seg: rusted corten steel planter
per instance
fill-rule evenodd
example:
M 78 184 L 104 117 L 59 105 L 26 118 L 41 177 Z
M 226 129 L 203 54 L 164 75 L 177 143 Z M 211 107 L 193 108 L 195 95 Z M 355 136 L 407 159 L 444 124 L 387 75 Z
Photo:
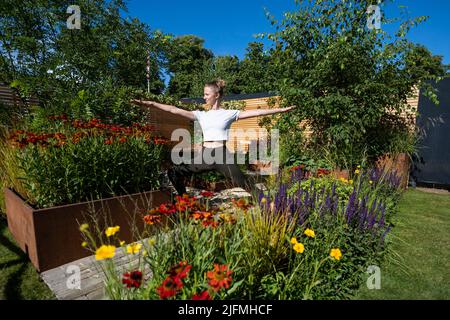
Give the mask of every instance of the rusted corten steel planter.
M 83 240 L 78 225 L 85 222 L 87 215 L 92 215 L 94 207 L 103 228 L 105 212 L 111 224 L 120 226 L 119 238 L 127 243 L 133 241 L 132 228 L 142 230 L 144 225 L 142 218 L 143 211 L 159 205 L 164 202 L 170 201 L 170 192 L 153 191 L 86 202 L 41 209 L 34 209 L 12 190 L 5 187 L 4 191 L 8 224 L 10 231 L 20 247 L 29 257 L 32 263 L 39 272 L 45 271 L 93 254 L 81 246 Z

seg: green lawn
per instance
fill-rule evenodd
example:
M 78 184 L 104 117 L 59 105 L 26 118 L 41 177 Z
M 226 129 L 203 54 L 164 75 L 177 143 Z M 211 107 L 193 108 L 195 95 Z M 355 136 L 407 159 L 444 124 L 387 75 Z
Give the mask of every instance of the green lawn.
M 11 300 L 24 299 L 54 299 L 54 295 L 40 278 L 28 258 L 16 244 L 7 227 L 6 220 L 4 214 L 0 213 L 0 300 L 5 299 Z
M 359 293 L 357 299 L 450 299 L 450 195 L 431 194 L 415 190 L 409 190 L 404 195 L 400 203 L 398 215 L 391 236 L 393 253 L 389 254 L 388 258 L 381 267 L 381 289 L 368 290 L 365 283 Z

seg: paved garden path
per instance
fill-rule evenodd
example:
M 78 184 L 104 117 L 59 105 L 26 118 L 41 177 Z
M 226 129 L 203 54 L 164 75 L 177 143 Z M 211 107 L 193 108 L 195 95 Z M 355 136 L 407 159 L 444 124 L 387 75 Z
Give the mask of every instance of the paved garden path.
M 94 256 L 90 256 L 41 273 L 41 277 L 59 300 L 93 300 L 106 299 L 104 284 L 104 274 Z M 251 197 L 244 189 L 238 188 L 224 190 L 211 199 L 211 204 L 230 204 L 229 198 L 234 198 Z M 134 260 L 130 260 L 130 255 L 124 253 L 123 248 L 118 248 L 113 259 L 118 270 L 121 270 L 124 265 L 129 263 L 131 265 L 139 263 L 136 254 Z M 188 193 L 192 195 L 197 195 L 201 190 L 191 189 L 187 188 Z M 147 269 L 146 276 L 150 276 L 150 271 Z

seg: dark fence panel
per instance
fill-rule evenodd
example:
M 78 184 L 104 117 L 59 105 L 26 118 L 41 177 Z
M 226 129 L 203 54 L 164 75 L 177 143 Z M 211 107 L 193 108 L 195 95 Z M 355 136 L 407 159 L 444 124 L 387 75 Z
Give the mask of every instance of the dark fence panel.
M 418 156 L 413 159 L 413 167 L 411 176 L 412 182 L 418 185 L 430 185 L 440 187 L 450 188 L 450 78 L 447 78 L 432 86 L 438 89 L 438 96 L 440 103 L 437 107 L 430 100 L 421 94 L 419 97 L 419 103 L 418 107 L 419 115 L 417 119 L 417 123 L 423 134 L 423 137 L 420 142 L 418 148 Z

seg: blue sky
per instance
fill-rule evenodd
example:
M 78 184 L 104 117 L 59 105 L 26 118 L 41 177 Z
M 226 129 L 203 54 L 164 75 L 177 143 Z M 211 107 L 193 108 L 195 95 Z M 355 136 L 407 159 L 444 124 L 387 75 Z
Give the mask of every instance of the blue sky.
M 138 18 L 149 25 L 151 29 L 159 29 L 165 33 L 171 33 L 175 35 L 193 34 L 205 39 L 205 47 L 212 50 L 215 55 L 235 55 L 243 59 L 248 42 L 257 40 L 252 36 L 258 33 L 274 31 L 266 17 L 263 8 L 265 8 L 278 19 L 282 20 L 282 14 L 287 11 L 293 11 L 296 7 L 294 0 L 175 0 L 128 0 L 129 15 Z M 434 55 L 443 55 L 445 64 L 450 64 L 450 0 L 397 0 L 392 3 L 382 7 L 382 11 L 389 17 L 398 16 L 398 5 L 404 5 L 408 7 L 409 14 L 413 17 L 423 15 L 431 16 L 428 20 L 411 31 L 408 37 L 412 42 L 424 44 Z

